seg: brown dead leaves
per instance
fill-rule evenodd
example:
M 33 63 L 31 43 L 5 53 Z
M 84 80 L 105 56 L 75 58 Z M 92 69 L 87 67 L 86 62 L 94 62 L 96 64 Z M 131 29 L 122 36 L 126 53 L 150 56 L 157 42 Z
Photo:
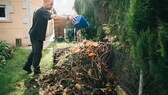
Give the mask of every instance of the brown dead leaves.
M 115 95 L 115 76 L 114 71 L 111 66 L 110 68 L 111 61 L 110 63 L 111 51 L 111 47 L 108 43 L 104 43 L 85 40 L 83 42 L 79 43 L 76 47 L 68 49 L 69 50 L 65 49 L 61 50 L 61 49 L 57 50 L 54 56 L 57 59 L 53 70 L 51 72 L 44 74 L 40 79 L 39 77 L 40 85 L 40 90 L 43 94 L 50 95 Z M 61 66 L 56 64 L 61 63 Z

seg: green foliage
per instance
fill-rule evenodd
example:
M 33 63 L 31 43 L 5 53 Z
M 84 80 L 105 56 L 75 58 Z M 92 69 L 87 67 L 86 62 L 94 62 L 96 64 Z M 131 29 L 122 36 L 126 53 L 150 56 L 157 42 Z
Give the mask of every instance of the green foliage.
M 167 51 L 168 45 L 168 31 L 167 33 L 168 29 L 168 24 L 161 24 L 160 26 L 162 27 L 159 27 L 159 33 L 158 34 L 160 47 L 161 57 L 163 57 L 163 59 L 167 59 L 164 61 L 168 61 L 168 49 Z
M 90 23 L 90 27 L 85 30 L 86 31 L 84 36 L 88 39 L 100 39 L 96 37 L 98 36 L 97 35 L 101 34 L 102 33 L 98 33 L 98 28 L 102 26 L 103 24 L 107 24 L 108 22 L 109 14 L 108 9 L 108 5 L 110 1 L 111 3 L 111 0 L 103 0 L 105 1 L 99 0 L 75 0 L 75 8 L 77 12 L 79 15 L 83 15 L 88 21 Z
M 8 45 L 6 41 L 0 41 L 0 55 L 4 56 L 5 58 L 9 58 L 9 52 L 8 54 L 9 49 Z
M 105 34 L 102 28 L 103 27 L 99 27 L 97 31 L 97 37 L 98 41 L 102 41 L 105 36 Z
M 122 2 L 118 0 L 112 0 L 112 3 L 111 1 L 109 5 L 110 19 L 109 19 L 112 29 L 114 30 L 110 32 L 120 35 L 121 35 L 122 31 L 123 32 L 125 25 L 125 16 L 128 10 L 129 6 L 129 0 L 123 0 Z
M 147 36 L 148 34 L 144 32 L 144 33 L 141 34 L 140 37 L 137 37 L 138 35 L 134 33 L 130 34 L 132 33 L 128 34 L 131 36 L 129 36 L 130 42 L 129 42 L 131 46 L 131 57 L 133 62 L 133 66 L 137 68 L 138 67 L 143 64 L 144 66 L 144 60 L 143 60 L 145 57 L 144 50 L 142 49 L 146 48 L 145 45 L 147 42 L 146 43 L 147 39 Z
M 168 63 L 167 58 L 168 60 L 167 54 L 168 42 L 167 38 L 168 32 L 167 34 L 168 29 L 166 21 L 167 20 L 164 16 L 168 14 L 168 7 L 166 7 L 163 3 L 163 2 L 168 3 L 168 0 L 167 2 L 162 0 L 161 2 L 154 0 L 131 0 L 130 4 L 130 8 L 128 13 L 127 16 L 128 18 L 127 23 L 129 30 L 127 41 L 128 41 L 131 47 L 131 57 L 134 63 L 133 66 L 137 69 L 141 69 L 143 70 L 144 82 L 144 87 L 143 94 L 147 95 L 151 95 L 155 94 L 160 95 L 165 95 L 168 93 L 167 91 L 168 85 L 166 81 L 167 79 L 168 73 L 164 73 L 168 71 L 166 63 Z M 165 10 L 163 15 L 161 10 Z M 160 6 L 163 4 L 163 5 L 162 9 Z M 162 14 L 162 16 L 160 15 L 158 14 Z
M 168 15 L 168 1 L 166 0 L 150 0 L 150 3 L 152 7 L 152 11 L 154 14 L 161 22 L 168 23 L 168 17 L 167 19 Z
M 157 69 L 156 75 L 155 75 L 157 79 L 160 84 L 159 86 L 160 94 L 161 95 L 167 95 L 168 91 L 167 89 L 168 87 L 168 81 L 167 83 L 168 77 L 167 78 L 168 74 L 168 73 L 165 72 L 168 72 L 168 49 L 167 50 L 168 46 L 168 23 L 161 23 L 159 29 L 158 38 L 158 42 L 159 48 L 160 46 L 158 53 L 159 51 L 159 55 L 157 59 L 158 59 L 157 62 L 158 60 L 158 64 L 155 65 L 156 70 L 155 68 L 156 71 Z
M 168 64 L 167 66 L 168 60 L 168 5 L 168 1 L 166 0 L 110 0 L 76 0 L 75 8 L 79 14 L 84 15 L 88 19 L 91 26 L 89 29 L 86 29 L 87 38 L 95 38 L 101 41 L 104 36 L 103 32 L 105 32 L 105 36 L 107 36 L 105 31 L 104 31 L 102 26 L 107 23 L 109 28 L 108 34 L 113 38 L 115 37 L 119 40 L 115 41 L 120 44 L 123 43 L 129 47 L 131 47 L 126 50 L 130 51 L 131 59 L 132 60 L 134 69 L 138 70 L 141 69 L 143 70 L 144 77 L 143 91 L 144 89 L 143 95 L 166 95 L 168 92 L 168 85 L 166 81 L 168 80 Z M 88 34 L 92 32 L 94 34 Z
M 93 11 L 94 7 L 92 0 L 91 1 L 89 0 L 75 0 L 75 8 L 77 12 L 79 15 L 83 15 L 88 21 L 90 25 L 91 26 L 86 29 L 85 30 L 85 34 L 82 36 L 84 36 L 88 39 L 93 39 L 96 35 L 95 19 L 94 15 L 95 11 L 94 9 Z
M 104 24 L 108 24 L 111 30 L 111 32 L 110 30 L 111 36 L 118 36 L 120 40 L 124 41 L 125 39 L 125 33 L 128 31 L 125 29 L 126 25 L 124 21 L 125 21 L 125 17 L 127 10 L 128 12 L 129 4 L 129 0 L 125 0 L 121 2 L 117 0 L 75 0 L 75 8 L 78 14 L 85 16 L 88 21 L 89 21 L 90 25 L 90 26 L 87 30 L 86 28 L 85 37 L 88 39 L 95 39 L 100 40 L 100 35 L 104 33 L 99 33 L 105 31 L 100 31 L 99 27 L 103 26 Z M 122 36 L 122 37 L 119 36 L 123 35 Z
M 2 68 L 4 63 L 5 64 L 6 63 L 6 59 L 10 57 L 8 44 L 7 43 L 6 41 L 0 41 L 0 71 Z
M 130 27 L 132 27 L 134 31 L 136 31 L 137 34 L 141 34 L 139 33 L 143 30 L 147 30 L 149 24 L 147 23 L 149 23 L 148 8 L 149 4 L 148 3 L 149 0 L 131 0 L 134 1 L 132 7 L 134 8 L 132 16 L 131 20 L 132 18 L 132 26 Z

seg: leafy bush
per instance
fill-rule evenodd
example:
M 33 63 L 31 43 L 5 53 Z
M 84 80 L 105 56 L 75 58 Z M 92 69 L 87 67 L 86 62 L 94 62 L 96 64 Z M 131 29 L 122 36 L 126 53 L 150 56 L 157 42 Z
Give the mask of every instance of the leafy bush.
M 10 57 L 9 48 L 9 47 L 6 41 L 0 41 L 0 70 L 1 70 L 6 61 L 6 59 Z

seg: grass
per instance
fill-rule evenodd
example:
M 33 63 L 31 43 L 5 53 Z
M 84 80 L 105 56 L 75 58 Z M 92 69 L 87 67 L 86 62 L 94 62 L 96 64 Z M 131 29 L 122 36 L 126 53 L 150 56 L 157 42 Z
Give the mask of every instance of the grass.
M 28 54 L 29 56 L 30 50 L 21 49 L 17 48 L 14 48 L 14 51 L 13 58 L 9 59 L 1 72 L 0 73 L 0 95 L 39 95 L 39 93 L 38 89 L 32 89 L 34 88 L 28 89 L 27 88 L 28 83 L 29 85 L 30 80 L 34 78 L 33 74 L 29 75 L 24 71 L 23 72 L 22 68 L 24 64 L 27 59 Z M 53 65 L 53 55 L 54 49 L 59 48 L 70 47 L 75 45 L 72 43 L 64 43 L 66 42 L 58 43 L 52 42 L 47 48 L 43 49 L 43 56 L 41 60 L 40 67 L 41 65 L 41 70 L 45 72 L 46 71 L 50 69 Z
M 39 94 L 38 90 L 34 89 L 27 89 L 26 86 L 33 77 L 33 74 L 29 75 L 23 70 L 22 69 L 22 68 L 24 64 L 27 59 L 28 54 L 29 56 L 30 50 L 26 50 L 15 48 L 14 50 L 14 54 L 12 59 L 7 60 L 7 62 L 2 71 L 1 73 L 0 71 L 0 95 L 39 95 L 38 92 Z M 42 72 L 43 70 L 45 71 L 51 68 L 52 64 L 52 51 L 51 51 L 46 48 L 46 49 L 43 50 L 43 57 L 40 64 L 42 68 Z M 45 63 L 48 62 L 47 64 Z
M 18 92 L 17 91 L 17 95 L 22 95 L 24 94 L 20 92 L 24 92 L 25 89 L 24 84 L 24 79 L 28 78 L 27 77 L 26 73 L 22 70 L 23 65 L 30 51 L 28 50 L 22 50 L 15 48 L 14 50 L 14 54 L 12 59 L 8 60 L 7 61 L 6 65 L 4 65 L 4 67 L 2 71 L 0 73 L 0 95 L 16 95 L 15 92 L 17 90 Z M 20 89 L 18 90 L 17 89 Z M 14 94 L 11 94 L 12 93 Z

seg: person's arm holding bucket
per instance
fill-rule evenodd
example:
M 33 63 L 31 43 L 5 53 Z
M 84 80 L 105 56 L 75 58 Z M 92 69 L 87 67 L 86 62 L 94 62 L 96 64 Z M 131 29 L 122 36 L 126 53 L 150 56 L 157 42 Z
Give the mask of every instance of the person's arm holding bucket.
M 55 15 L 51 15 L 51 19 L 54 19 L 56 26 L 57 26 L 62 23 L 67 23 L 65 22 L 70 21 L 72 25 L 75 21 L 75 16 L 71 15 L 73 16 L 65 16 Z

